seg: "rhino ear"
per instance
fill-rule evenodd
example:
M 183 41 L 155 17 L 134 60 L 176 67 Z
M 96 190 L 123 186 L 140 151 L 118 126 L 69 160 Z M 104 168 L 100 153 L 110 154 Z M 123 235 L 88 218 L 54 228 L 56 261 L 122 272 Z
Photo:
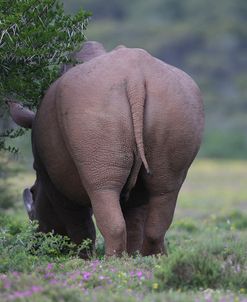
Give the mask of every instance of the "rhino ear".
M 32 194 L 29 188 L 26 188 L 23 192 L 23 199 L 25 207 L 30 218 L 32 218 L 32 212 L 33 202 L 34 204 Z
M 106 53 L 106 51 L 102 44 L 96 41 L 88 41 L 84 43 L 83 46 L 80 51 L 74 53 L 72 56 L 74 59 L 81 63 L 84 62 L 86 62 L 96 57 Z
M 9 108 L 10 112 L 10 114 L 14 122 L 20 126 L 26 128 L 32 128 L 32 124 L 35 116 L 35 113 L 32 111 L 24 107 L 19 103 L 14 101 L 8 101 L 6 102 Z
M 106 53 L 106 51 L 103 45 L 100 43 L 96 41 L 88 41 L 84 43 L 80 50 L 76 52 L 76 51 L 71 54 L 70 57 L 70 58 L 78 63 L 81 63 L 89 61 L 94 58 L 101 55 Z M 67 72 L 67 71 L 73 67 L 73 65 L 71 64 L 63 64 L 60 69 L 60 73 L 59 74 L 60 76 Z

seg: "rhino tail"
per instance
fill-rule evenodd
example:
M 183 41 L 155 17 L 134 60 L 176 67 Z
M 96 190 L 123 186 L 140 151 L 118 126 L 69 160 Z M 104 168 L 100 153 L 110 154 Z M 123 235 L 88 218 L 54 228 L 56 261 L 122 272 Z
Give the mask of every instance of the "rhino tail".
M 144 111 L 146 95 L 146 83 L 144 79 L 143 80 L 141 76 L 137 78 L 131 76 L 130 79 L 127 83 L 127 96 L 130 107 L 133 125 L 134 134 L 138 152 L 140 156 L 144 166 L 147 172 L 147 174 L 151 174 L 147 160 L 145 155 L 144 146 L 143 136 L 144 118 Z M 140 83 L 140 78 L 142 80 Z

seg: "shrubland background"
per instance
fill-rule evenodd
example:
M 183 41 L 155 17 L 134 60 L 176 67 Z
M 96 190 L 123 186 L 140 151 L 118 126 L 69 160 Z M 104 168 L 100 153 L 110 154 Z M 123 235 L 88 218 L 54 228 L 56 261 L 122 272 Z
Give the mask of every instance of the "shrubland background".
M 122 258 L 104 262 L 102 237 L 98 234 L 96 254 L 90 263 L 78 259 L 74 250 L 70 248 L 69 243 L 60 238 L 42 235 L 37 236 L 31 227 L 27 225 L 27 219 L 22 202 L 21 194 L 24 187 L 32 185 L 34 177 L 29 133 L 14 140 L 9 139 L 9 143 L 20 148 L 20 154 L 7 156 L 1 152 L 0 166 L 0 301 L 17 301 L 23 297 L 28 301 L 108 301 L 224 301 L 246 301 L 247 281 L 247 256 L 246 252 L 247 240 L 247 110 L 247 1 L 243 0 L 185 0 L 128 0 L 124 1 L 112 0 L 63 0 L 67 13 L 76 12 L 80 6 L 93 13 L 86 35 L 88 39 L 102 42 L 108 51 L 121 43 L 129 47 L 141 47 L 163 60 L 182 69 L 193 77 L 201 88 L 205 104 L 206 126 L 203 144 L 198 158 L 193 164 L 179 196 L 178 203 L 173 223 L 167 235 L 169 257 L 154 258 L 150 257 Z

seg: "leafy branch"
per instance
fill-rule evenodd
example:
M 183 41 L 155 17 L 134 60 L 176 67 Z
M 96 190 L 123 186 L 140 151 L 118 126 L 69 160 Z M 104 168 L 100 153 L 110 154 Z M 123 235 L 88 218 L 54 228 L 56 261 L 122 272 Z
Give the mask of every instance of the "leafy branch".
M 84 32 L 87 26 L 90 14 L 82 9 L 74 15 L 65 15 L 62 3 L 58 0 L 45 0 L 41 1 L 35 0 L 0 0 L 0 111 L 5 111 L 6 109 L 4 101 L 6 97 L 14 98 L 19 100 L 25 105 L 32 108 L 36 108 L 43 94 L 54 80 L 58 77 L 61 63 L 69 62 L 69 54 L 80 47 L 85 38 Z M 1 135 L 1 143 L 0 150 L 3 145 L 5 135 Z M 13 132 L 5 132 L 6 136 L 11 137 Z

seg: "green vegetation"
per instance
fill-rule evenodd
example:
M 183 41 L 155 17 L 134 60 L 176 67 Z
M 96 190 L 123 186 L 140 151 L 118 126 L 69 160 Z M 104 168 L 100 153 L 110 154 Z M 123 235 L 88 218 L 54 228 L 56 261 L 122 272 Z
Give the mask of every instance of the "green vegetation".
M 0 7 L 0 96 L 0 117 L 4 119 L 6 108 L 4 101 L 9 100 L 16 99 L 32 108 L 36 108 L 40 100 L 52 82 L 58 77 L 60 69 L 62 63 L 69 61 L 69 54 L 77 48 L 85 39 L 84 33 L 88 20 L 90 14 L 82 10 L 78 11 L 74 16 L 64 14 L 63 6 L 59 0 L 45 0 L 41 2 L 36 0 L 26 0 L 22 1 L 16 0 L 10 1 L 0 0 Z M 13 131 L 2 132 L 8 128 L 8 123 L 0 122 L 0 149 L 7 149 L 3 141 L 6 136 L 14 137 L 24 134 L 23 130 L 16 131 L 13 135 Z
M 247 288 L 247 272 L 246 268 L 247 262 L 247 256 L 246 245 L 247 247 L 246 232 L 242 234 L 235 231 L 227 232 L 216 226 L 211 224 L 210 228 L 205 226 L 203 231 L 199 228 L 198 232 L 186 240 L 181 242 L 181 235 L 177 234 L 177 239 L 171 239 L 172 249 L 170 255 L 167 259 L 163 257 L 158 261 L 157 268 L 154 272 L 154 281 L 157 283 L 160 290 L 166 290 L 171 288 L 176 289 L 198 289 L 202 288 L 239 290 L 241 288 Z M 179 240 L 182 245 L 178 246 Z
M 126 255 L 121 258 L 103 259 L 103 240 L 98 232 L 97 237 L 97 250 L 90 261 L 81 260 L 77 256 L 80 250 L 63 237 L 52 234 L 42 234 L 35 232 L 36 224 L 28 224 L 26 213 L 21 208 L 20 195 L 14 209 L 2 209 L 0 219 L 0 300 L 5 302 L 10 301 L 32 301 L 36 302 L 51 301 L 118 301 L 122 302 L 157 301 L 215 301 L 244 302 L 247 298 L 247 209 L 246 205 L 247 195 L 246 187 L 247 179 L 246 169 L 247 165 L 246 161 L 226 161 L 198 160 L 193 165 L 179 197 L 175 218 L 166 238 L 169 256 L 155 257 L 142 257 L 138 255 L 133 258 Z M 11 196 L 16 188 L 21 192 L 23 187 L 32 184 L 33 179 L 21 170 L 20 164 L 12 162 L 8 176 L 5 180 L 10 184 L 6 190 Z M 19 179 L 12 181 L 13 175 L 11 171 L 16 171 Z M 10 206 L 14 202 L 9 196 Z
M 16 0 L 12 1 L 1 1 L 0 6 L 1 29 L 0 50 L 1 59 L 0 64 L 1 68 L 0 105 L 7 96 L 13 97 L 15 96 L 26 104 L 35 107 L 44 92 L 57 77 L 59 68 L 62 62 L 68 61 L 68 53 L 75 50 L 84 40 L 84 31 L 86 27 L 89 14 L 81 10 L 74 16 L 64 14 L 63 7 L 59 1 L 55 0 L 46 0 L 41 2 L 34 0 L 29 0 L 21 1 Z

